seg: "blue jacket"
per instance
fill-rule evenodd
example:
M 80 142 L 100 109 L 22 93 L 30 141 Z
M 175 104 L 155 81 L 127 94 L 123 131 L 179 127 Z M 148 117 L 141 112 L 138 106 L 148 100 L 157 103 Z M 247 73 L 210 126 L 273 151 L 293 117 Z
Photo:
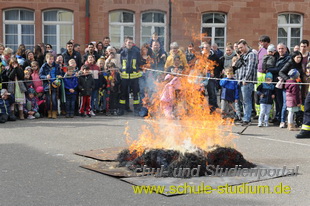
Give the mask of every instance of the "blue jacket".
M 76 94 L 76 91 L 78 87 L 78 78 L 76 76 L 70 77 L 65 76 L 65 78 L 63 80 L 66 94 Z M 74 93 L 69 92 L 69 89 L 73 89 L 75 90 Z
M 60 70 L 59 65 L 54 62 L 51 67 L 46 63 L 43 64 L 39 71 L 40 80 L 41 78 L 43 81 L 43 87 L 45 92 L 49 91 L 49 83 L 50 83 L 54 81 L 58 75 L 61 75 L 61 71 Z M 48 81 L 46 77 L 48 75 L 52 76 L 51 77 L 51 80 Z
M 0 114 L 5 114 L 9 116 L 11 115 L 11 111 L 10 106 L 14 101 L 13 98 L 9 97 L 11 98 L 9 98 L 5 100 L 0 98 Z
M 231 80 L 235 80 L 234 78 L 228 79 L 229 78 L 224 78 L 220 80 L 220 85 L 222 88 L 221 99 L 225 100 L 229 102 L 234 102 L 234 101 L 239 99 L 239 95 L 238 82 L 236 81 L 229 81 Z
M 273 96 L 275 93 L 275 86 L 272 84 L 263 83 L 259 85 L 257 89 L 257 95 L 261 98 L 260 99 L 259 103 L 262 104 L 273 104 L 272 94 Z M 262 97 L 260 97 L 263 93 L 264 96 Z

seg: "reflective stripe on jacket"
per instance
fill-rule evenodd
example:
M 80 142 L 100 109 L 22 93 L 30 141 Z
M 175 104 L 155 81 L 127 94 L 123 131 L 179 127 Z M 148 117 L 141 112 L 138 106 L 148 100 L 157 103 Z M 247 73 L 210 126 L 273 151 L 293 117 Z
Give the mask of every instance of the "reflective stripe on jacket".
M 120 74 L 122 79 L 134 79 L 138 78 L 142 76 L 142 74 L 138 72 L 138 68 L 140 67 L 140 53 L 138 49 L 134 47 L 130 49 L 124 48 L 125 49 L 121 52 L 121 56 L 120 58 L 122 66 Z

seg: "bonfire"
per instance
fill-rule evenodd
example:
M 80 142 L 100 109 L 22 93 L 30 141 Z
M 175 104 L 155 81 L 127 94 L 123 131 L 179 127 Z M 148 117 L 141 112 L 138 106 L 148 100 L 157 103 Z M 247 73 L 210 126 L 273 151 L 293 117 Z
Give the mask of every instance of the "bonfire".
M 124 132 L 129 148 L 121 152 L 118 156 L 119 166 L 123 167 L 125 166 L 133 170 L 138 167 L 142 167 L 146 165 L 153 168 L 159 168 L 163 165 L 168 171 L 173 171 L 173 168 L 194 168 L 201 164 L 203 174 L 207 164 L 218 165 L 227 168 L 232 168 L 236 165 L 240 165 L 240 167 L 253 167 L 254 164 L 247 162 L 243 157 L 241 153 L 234 149 L 235 146 L 232 140 L 237 137 L 232 132 L 233 120 L 222 119 L 220 111 L 211 112 L 208 102 L 200 83 L 209 71 L 212 75 L 214 62 L 207 59 L 208 54 L 200 55 L 196 53 L 197 61 L 181 73 L 173 75 L 179 80 L 180 88 L 175 95 L 177 95 L 173 104 L 173 115 L 168 117 L 164 112 L 163 107 L 163 103 L 161 100 L 162 94 L 167 82 L 160 82 L 156 84 L 156 92 L 152 94 L 152 97 L 147 97 L 149 102 L 148 107 L 149 115 L 144 119 L 145 123 L 141 129 L 142 131 L 138 138 L 132 139 L 129 133 L 129 127 L 127 126 Z

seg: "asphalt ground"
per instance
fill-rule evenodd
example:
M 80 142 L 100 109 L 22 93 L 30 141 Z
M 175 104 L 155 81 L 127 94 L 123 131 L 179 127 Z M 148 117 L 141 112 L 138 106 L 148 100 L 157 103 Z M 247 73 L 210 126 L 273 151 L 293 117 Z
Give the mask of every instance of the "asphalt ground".
M 272 179 L 248 184 L 252 186 L 265 185 L 272 187 L 281 184 L 290 186 L 291 190 L 290 194 L 219 194 L 215 192 L 208 194 L 191 194 L 168 197 L 157 194 L 134 194 L 132 185 L 115 178 L 81 168 L 80 165 L 91 164 L 96 162 L 95 160 L 75 155 L 74 152 L 113 147 L 127 146 L 123 134 L 126 122 L 130 124 L 130 133 L 134 138 L 139 132 L 144 119 L 128 114 L 121 117 L 114 116 L 110 117 L 100 115 L 90 118 L 75 117 L 74 119 L 68 119 L 61 117 L 56 120 L 44 119 L 9 122 L 0 125 L 0 205 L 98 205 L 117 206 L 124 205 L 128 206 L 135 205 L 256 205 L 309 205 L 310 165 L 310 139 L 297 140 L 294 136 L 298 132 L 293 132 L 273 126 L 260 128 L 253 124 L 238 138 L 234 140 L 237 149 L 243 154 L 246 159 L 258 164 L 263 164 L 281 168 L 285 165 L 289 168 L 299 167 L 299 175 Z M 242 130 L 242 126 L 235 126 L 232 131 L 237 132 Z

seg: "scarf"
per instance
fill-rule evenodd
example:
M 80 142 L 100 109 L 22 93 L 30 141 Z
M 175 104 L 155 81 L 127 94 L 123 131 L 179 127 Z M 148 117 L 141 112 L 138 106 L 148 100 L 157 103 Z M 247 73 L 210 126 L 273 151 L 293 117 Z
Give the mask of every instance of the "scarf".
M 224 68 L 229 67 L 233 66 L 232 65 L 232 59 L 236 54 L 234 50 L 231 55 L 227 55 L 225 52 L 224 57 Z

